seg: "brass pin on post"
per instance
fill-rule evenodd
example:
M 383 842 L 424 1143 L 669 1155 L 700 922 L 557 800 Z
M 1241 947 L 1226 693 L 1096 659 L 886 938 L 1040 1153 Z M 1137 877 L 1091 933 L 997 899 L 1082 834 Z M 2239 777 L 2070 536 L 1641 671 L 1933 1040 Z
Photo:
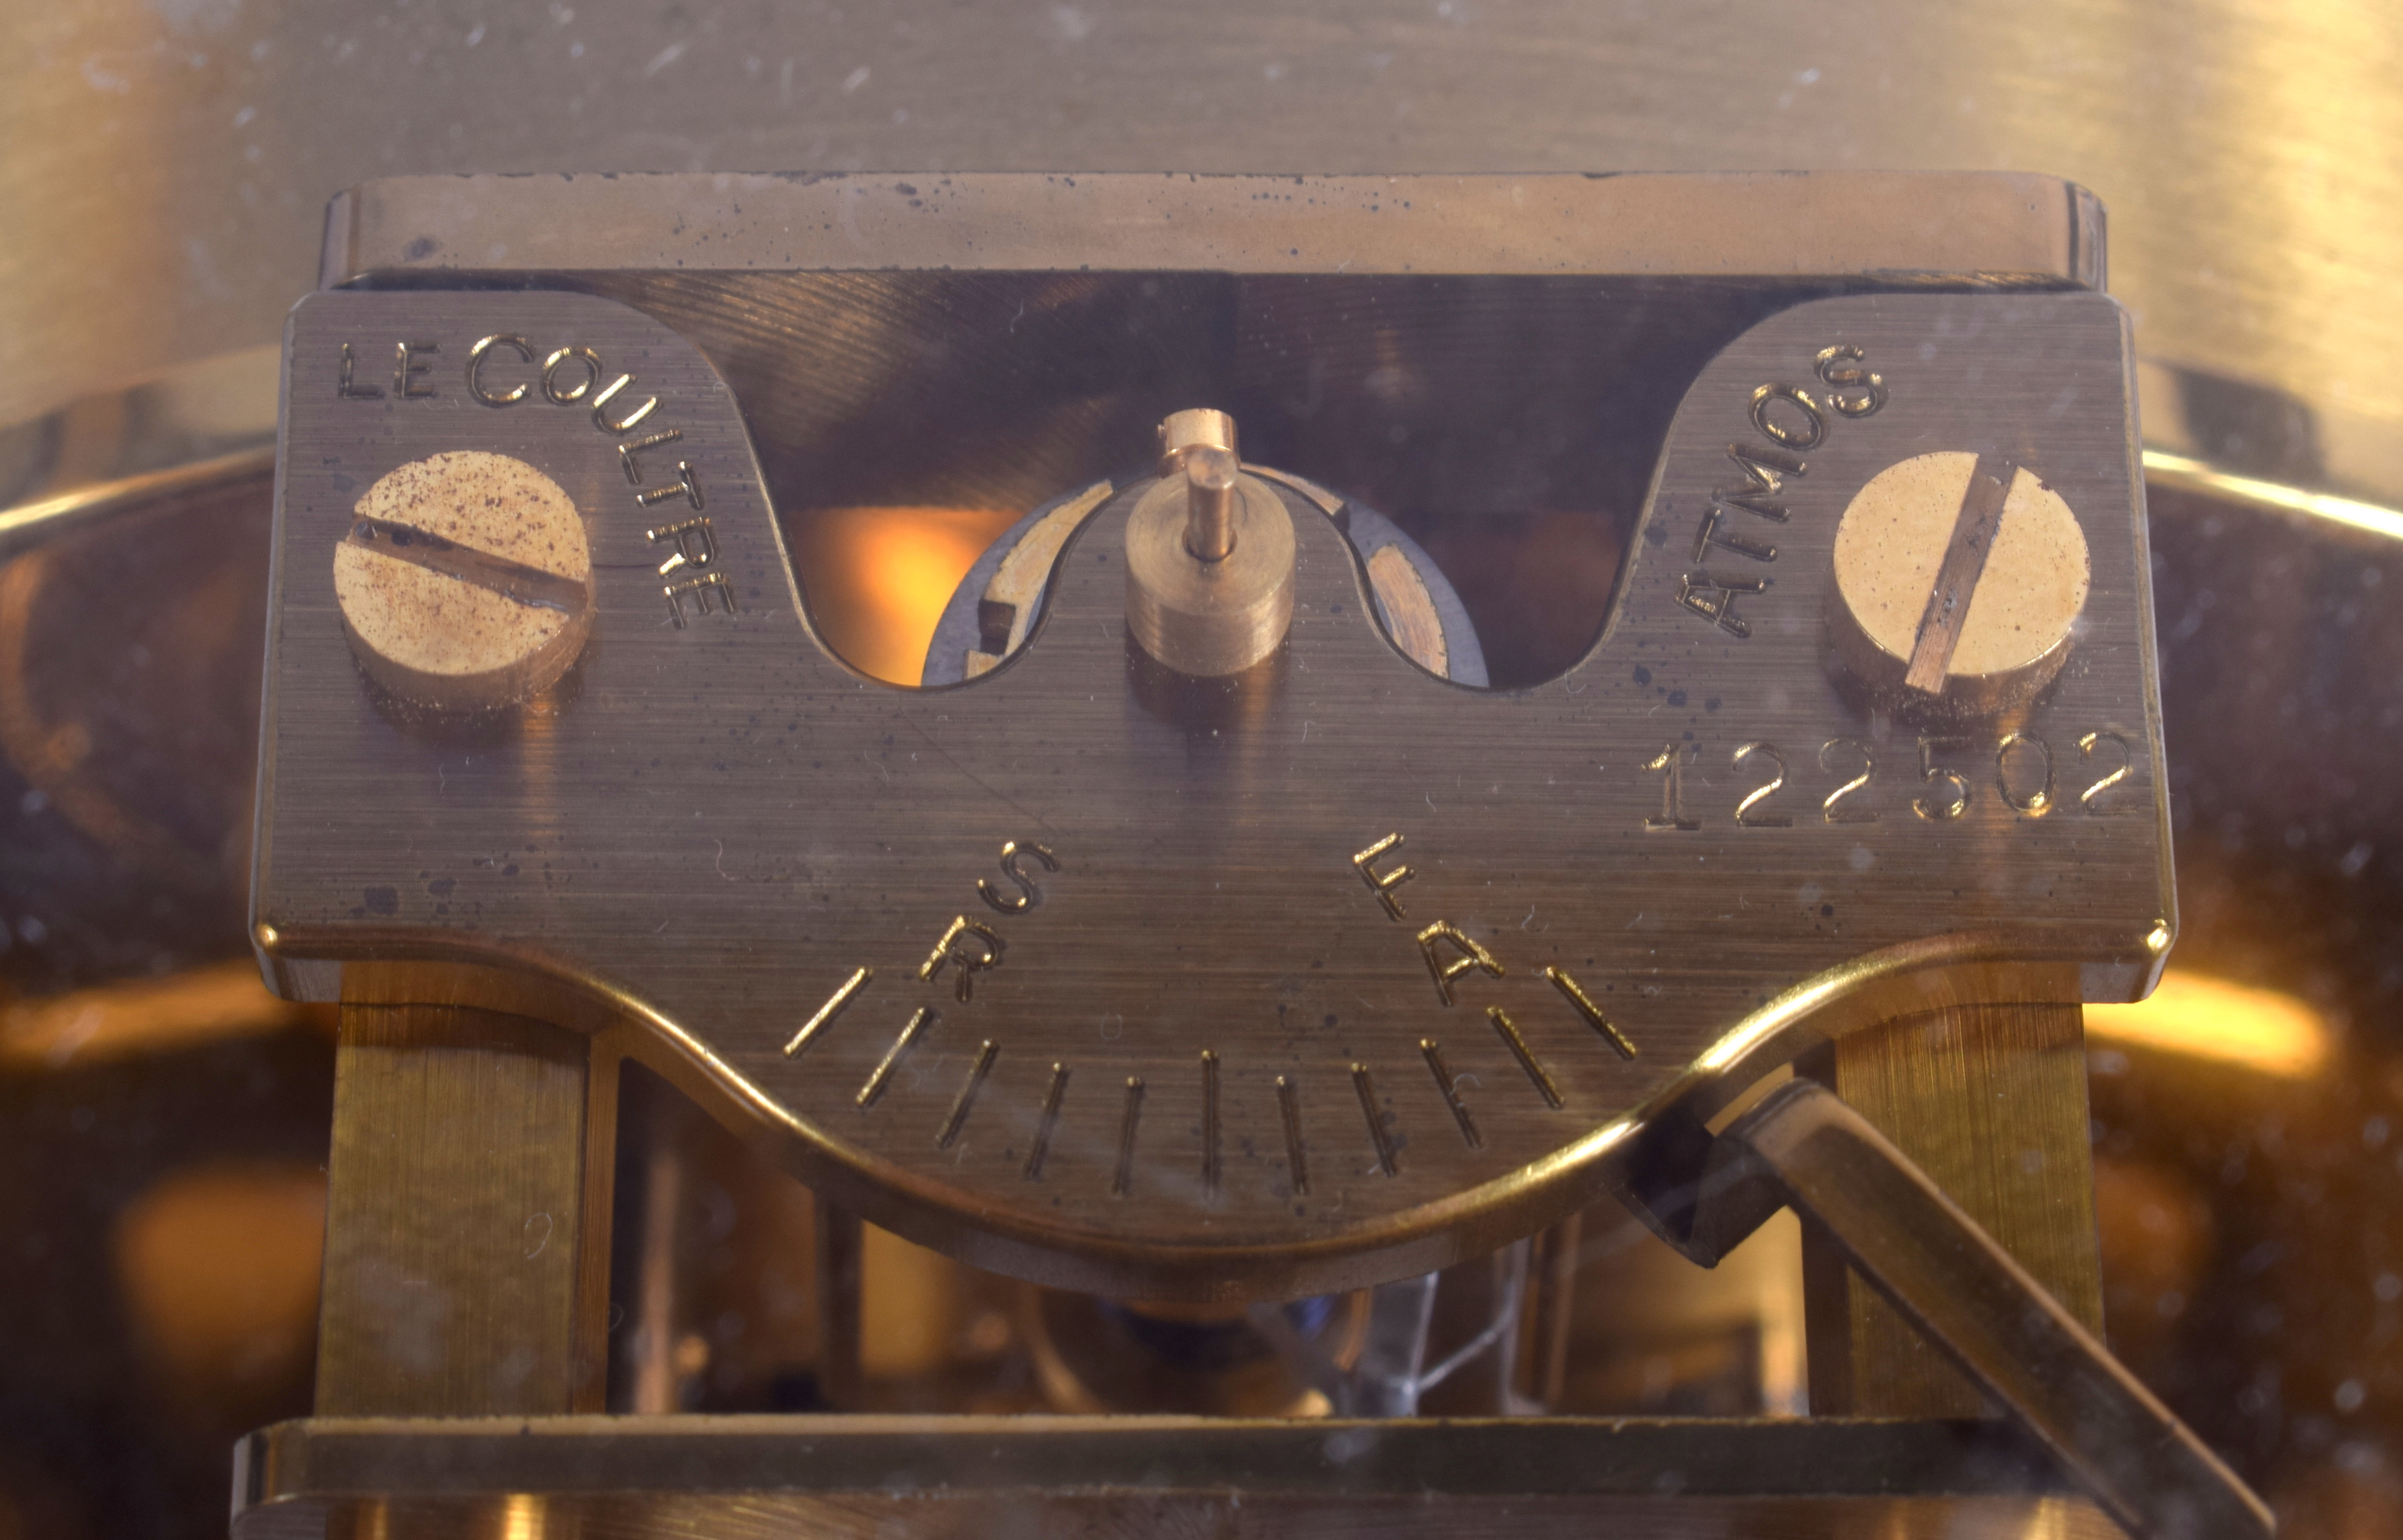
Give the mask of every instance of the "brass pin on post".
M 1146 652 L 1172 671 L 1195 677 L 1222 677 L 1246 671 L 1274 651 L 1291 625 L 1298 540 L 1291 517 L 1275 491 L 1242 470 L 1232 417 L 1213 409 L 1195 409 L 1173 413 L 1159 425 L 1160 479 L 1138 499 L 1126 526 L 1127 613 L 1130 630 Z
M 1214 409 L 1188 409 L 1172 413 L 1159 424 L 1159 473 L 1165 480 L 1183 475 L 1187 482 L 1186 548 L 1195 557 L 1209 563 L 1222 561 L 1233 551 L 1237 500 L 1235 482 L 1241 471 L 1235 420 L 1227 412 Z
M 1201 446 L 1182 456 L 1182 468 L 1187 483 L 1187 522 L 1184 542 L 1188 552 L 1204 562 L 1224 561 L 1234 549 L 1235 487 L 1239 465 L 1231 452 L 1215 446 Z

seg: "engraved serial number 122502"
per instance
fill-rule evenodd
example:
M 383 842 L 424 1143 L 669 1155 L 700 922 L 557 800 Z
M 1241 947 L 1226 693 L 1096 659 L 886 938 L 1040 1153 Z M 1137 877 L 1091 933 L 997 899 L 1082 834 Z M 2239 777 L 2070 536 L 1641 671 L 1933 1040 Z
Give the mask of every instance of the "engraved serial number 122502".
M 1965 817 L 1977 799 L 1977 774 L 1990 758 L 1993 791 L 2013 815 L 2041 818 L 2056 806 L 2056 756 L 2045 739 L 2016 730 L 1994 740 L 1967 735 L 1923 735 L 1917 739 L 1917 779 L 1924 789 L 1910 798 L 1910 809 L 1920 820 L 1941 823 Z M 1857 738 L 1833 738 L 1819 746 L 1818 769 L 1838 781 L 1820 802 L 1821 821 L 1830 824 L 1874 823 L 1881 816 L 1871 789 L 1880 772 L 1876 750 Z M 1732 810 L 1734 823 L 1743 827 L 1792 827 L 1796 818 L 1776 801 L 1788 789 L 1788 759 L 1775 744 L 1755 740 L 1734 749 L 1729 768 L 1759 778 L 1742 791 Z M 2125 735 L 2104 728 L 2078 737 L 2076 751 L 2093 777 L 2075 800 L 2087 814 L 2104 815 L 2123 811 L 2113 792 L 2130 777 L 2133 758 Z M 1704 819 L 1688 810 L 1687 773 L 1701 748 L 1671 743 L 1641 767 L 1662 777 L 1660 812 L 1643 821 L 1649 832 L 1685 832 L 1702 829 Z

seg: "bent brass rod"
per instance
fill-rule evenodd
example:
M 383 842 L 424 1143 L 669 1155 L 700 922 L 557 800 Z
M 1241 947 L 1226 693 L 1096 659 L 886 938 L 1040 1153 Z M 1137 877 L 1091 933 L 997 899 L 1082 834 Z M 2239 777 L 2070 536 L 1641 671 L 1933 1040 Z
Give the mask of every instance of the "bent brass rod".
M 2097 1339 L 1914 1164 L 1833 1091 L 1799 1080 L 1780 1089 L 1722 1135 L 1776 1185 L 1802 1215 L 1822 1225 L 1853 1267 L 1918 1330 L 2049 1450 L 2070 1478 L 2138 1540 L 2269 1540 L 2276 1527 L 2271 1511 Z

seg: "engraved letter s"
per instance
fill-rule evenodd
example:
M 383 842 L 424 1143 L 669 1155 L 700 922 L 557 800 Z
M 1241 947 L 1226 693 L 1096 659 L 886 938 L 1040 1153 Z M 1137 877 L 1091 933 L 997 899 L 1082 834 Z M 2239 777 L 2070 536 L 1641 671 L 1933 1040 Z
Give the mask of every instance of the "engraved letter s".
M 1821 381 L 1830 387 L 1829 404 L 1840 414 L 1854 419 L 1874 415 L 1888 400 L 1888 391 L 1882 376 L 1859 365 L 1864 356 L 1863 349 L 1854 344 L 1838 344 L 1822 349 L 1815 357 L 1815 369 Z
M 1020 867 L 1021 853 L 1032 853 L 1048 871 L 1055 873 L 1062 869 L 1059 861 L 1048 848 L 1038 843 L 1022 844 L 1011 839 L 1002 846 L 999 865 L 1005 876 L 1021 890 L 1021 895 L 1013 899 L 1006 896 L 982 878 L 978 879 L 977 888 L 983 900 L 997 912 L 1022 913 L 1041 901 L 1040 888 Z

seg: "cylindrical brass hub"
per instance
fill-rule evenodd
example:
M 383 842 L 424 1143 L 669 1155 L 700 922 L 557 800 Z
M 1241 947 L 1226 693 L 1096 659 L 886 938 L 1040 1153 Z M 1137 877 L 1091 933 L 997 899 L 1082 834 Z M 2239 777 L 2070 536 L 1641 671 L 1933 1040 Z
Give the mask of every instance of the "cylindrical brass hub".
M 1197 482 L 1182 471 L 1160 479 L 1141 496 L 1126 528 L 1128 625 L 1140 645 L 1161 665 L 1187 675 L 1215 677 L 1236 673 L 1266 659 L 1280 645 L 1292 622 L 1296 535 L 1290 516 L 1274 491 L 1252 477 L 1233 474 L 1224 491 L 1226 555 L 1207 561 L 1188 547 Z

